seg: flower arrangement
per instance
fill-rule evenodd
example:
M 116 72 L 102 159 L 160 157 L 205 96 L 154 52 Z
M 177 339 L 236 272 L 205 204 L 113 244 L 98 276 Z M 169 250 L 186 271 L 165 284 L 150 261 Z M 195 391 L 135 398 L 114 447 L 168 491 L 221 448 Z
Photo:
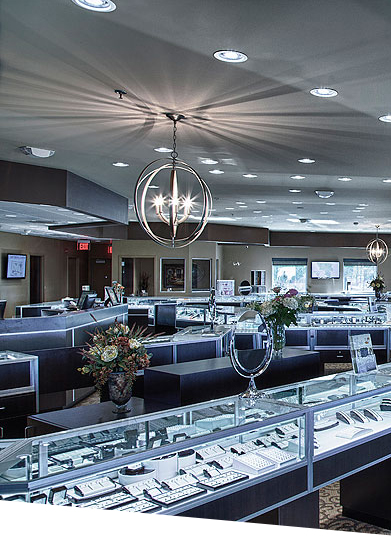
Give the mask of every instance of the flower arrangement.
M 297 325 L 297 315 L 299 307 L 298 291 L 295 289 L 290 289 L 284 294 L 281 293 L 281 287 L 274 287 L 273 291 L 276 295 L 273 299 L 260 303 L 254 303 L 250 306 L 255 310 L 259 311 L 264 317 L 266 321 L 272 324 L 283 325 L 288 327 L 292 324 Z
M 122 297 L 124 293 L 125 288 L 123 285 L 116 281 L 113 281 L 112 284 L 113 289 L 116 295 L 119 302 L 122 301 Z
M 136 370 L 149 367 L 150 361 L 150 356 L 147 352 L 143 342 L 152 335 L 143 335 L 146 328 L 136 327 L 135 324 L 130 328 L 125 324 L 116 321 L 105 331 L 98 329 L 92 334 L 92 343 L 88 344 L 88 349 L 82 349 L 81 353 L 87 362 L 83 367 L 78 369 L 82 374 L 91 374 L 94 378 L 96 387 L 100 391 L 107 381 L 111 372 L 119 370 L 125 372 L 125 376 L 129 384 L 132 385 L 136 378 Z
M 384 278 L 378 274 L 376 277 L 369 282 L 369 286 L 375 290 L 373 291 L 379 291 L 379 292 L 384 290 L 385 286 Z

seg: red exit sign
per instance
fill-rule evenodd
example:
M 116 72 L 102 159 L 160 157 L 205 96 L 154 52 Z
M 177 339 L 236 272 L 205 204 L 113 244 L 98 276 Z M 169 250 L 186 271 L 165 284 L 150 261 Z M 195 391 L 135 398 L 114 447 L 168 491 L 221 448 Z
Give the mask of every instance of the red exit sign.
M 88 241 L 78 241 L 77 244 L 77 250 L 82 251 L 86 251 L 90 250 L 90 242 Z
M 110 244 L 108 247 L 108 254 L 112 254 L 112 247 Z

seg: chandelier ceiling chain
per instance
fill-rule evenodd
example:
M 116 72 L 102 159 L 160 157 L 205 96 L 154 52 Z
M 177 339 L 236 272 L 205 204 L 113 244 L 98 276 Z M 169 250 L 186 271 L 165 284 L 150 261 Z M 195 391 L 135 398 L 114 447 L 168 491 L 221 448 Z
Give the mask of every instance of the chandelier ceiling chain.
M 170 159 L 158 159 L 146 166 L 141 173 L 137 181 L 134 196 L 134 205 L 137 219 L 144 230 L 154 241 L 161 245 L 173 248 L 184 247 L 195 241 L 200 236 L 206 225 L 211 212 L 212 200 L 210 191 L 204 180 L 200 177 L 196 171 L 185 162 L 178 160 L 177 143 L 177 122 L 185 118 L 182 114 L 166 113 L 167 117 L 173 122 L 173 145 Z M 166 170 L 170 172 L 169 183 L 169 192 L 167 196 L 163 195 L 163 188 L 159 195 L 154 197 L 151 204 L 159 221 L 168 227 L 169 233 L 169 238 L 156 233 L 149 223 L 147 198 L 150 193 L 149 188 L 158 187 L 151 182 L 159 179 L 158 175 Z M 194 213 L 200 213 L 200 210 L 194 211 L 196 196 L 192 197 L 192 193 L 180 193 L 178 182 L 178 170 L 186 177 L 190 176 L 196 179 L 197 188 L 201 190 L 202 204 L 202 209 L 198 224 L 191 225 L 186 229 L 187 237 L 178 237 L 178 228 L 191 217 L 197 220 Z M 156 167 L 156 163 L 163 161 L 170 161 Z

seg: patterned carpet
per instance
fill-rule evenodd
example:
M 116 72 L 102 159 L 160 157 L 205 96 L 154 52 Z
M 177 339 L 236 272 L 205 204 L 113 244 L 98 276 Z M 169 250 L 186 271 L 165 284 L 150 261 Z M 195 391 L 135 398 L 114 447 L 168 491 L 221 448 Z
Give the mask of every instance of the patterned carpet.
M 320 490 L 320 528 L 325 529 L 332 530 L 356 532 L 378 534 L 391 535 L 391 531 L 342 516 L 342 508 L 339 502 L 339 481 Z

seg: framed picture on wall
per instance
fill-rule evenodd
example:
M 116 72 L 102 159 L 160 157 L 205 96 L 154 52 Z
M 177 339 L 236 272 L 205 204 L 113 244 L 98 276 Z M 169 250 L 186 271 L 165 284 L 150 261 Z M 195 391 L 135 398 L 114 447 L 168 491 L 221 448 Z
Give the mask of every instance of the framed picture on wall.
M 211 287 L 211 259 L 192 259 L 192 291 L 209 291 Z
M 178 291 L 185 291 L 185 260 L 183 259 L 172 260 L 166 259 L 161 259 L 161 290 Z

